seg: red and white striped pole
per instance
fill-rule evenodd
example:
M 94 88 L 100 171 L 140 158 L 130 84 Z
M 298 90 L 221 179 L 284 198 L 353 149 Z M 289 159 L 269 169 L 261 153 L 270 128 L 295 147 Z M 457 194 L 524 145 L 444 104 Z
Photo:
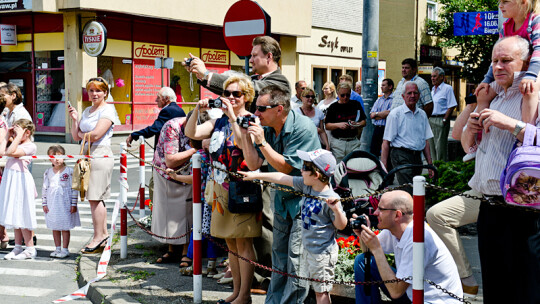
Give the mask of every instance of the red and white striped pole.
M 415 176 L 413 179 L 413 237 L 413 277 L 412 282 L 413 294 L 413 304 L 419 304 L 424 303 L 424 225 L 425 203 L 425 177 L 421 176 Z
M 139 190 L 139 219 L 141 219 L 145 217 L 145 144 L 144 137 L 140 135 L 139 140 L 140 144 L 139 151 L 140 155 L 139 180 L 140 185 Z
M 202 215 L 201 192 L 201 155 L 197 153 L 192 156 L 193 172 L 193 292 L 193 303 L 202 303 L 202 245 L 201 247 L 202 239 Z
M 120 218 L 121 216 L 120 239 L 121 243 L 120 258 L 124 259 L 127 258 L 127 191 L 127 162 L 127 156 L 126 152 L 127 148 L 126 143 L 120 143 L 121 150 L 120 167 L 120 197 L 121 209 Z

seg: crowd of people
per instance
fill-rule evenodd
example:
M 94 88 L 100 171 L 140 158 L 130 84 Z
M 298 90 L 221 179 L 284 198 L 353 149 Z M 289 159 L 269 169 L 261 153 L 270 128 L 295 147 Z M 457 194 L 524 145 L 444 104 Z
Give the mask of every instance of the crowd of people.
M 350 75 L 342 75 L 337 84 L 326 82 L 322 88 L 323 96 L 317 104 L 317 93 L 303 80 L 295 84 L 295 96 L 278 66 L 281 53 L 279 43 L 270 36 L 254 38 L 250 62 L 256 75 L 250 77 L 237 73 L 213 73 L 207 70 L 203 61 L 193 55 L 185 68 L 197 76 L 199 84 L 220 96 L 218 100 L 202 99 L 188 115 L 177 105 L 175 91 L 165 86 L 155 97 L 160 113 L 153 124 L 128 136 L 127 145 L 141 136 L 155 138 L 151 195 L 153 205 L 151 231 L 167 239 L 154 238 L 167 245 L 167 250 L 155 263 L 179 263 L 183 274 L 192 275 L 192 189 L 191 158 L 196 152 L 202 156 L 203 232 L 224 241 L 229 249 L 246 258 L 272 267 L 277 272 L 261 273 L 249 263 L 229 253 L 229 269 L 233 284 L 232 294 L 217 303 L 251 303 L 251 286 L 267 286 L 266 303 L 303 303 L 311 287 L 315 292 L 317 303 L 331 303 L 330 294 L 337 257 L 336 231 L 344 229 L 348 223 L 364 217 L 366 223 L 353 229 L 360 241 L 364 253 L 355 259 L 355 281 L 405 279 L 382 284 L 381 290 L 398 303 L 410 303 L 412 298 L 412 264 L 413 205 L 408 191 L 390 191 L 382 196 L 374 213 L 378 221 L 377 227 L 372 227 L 368 217 L 354 213 L 348 219 L 330 181 L 338 163 L 350 153 L 360 149 L 360 135 L 368 120 L 359 88 Z M 455 196 L 434 206 L 427 213 L 428 226 L 423 222 L 425 236 L 425 277 L 458 297 L 475 296 L 479 289 L 455 228 L 477 221 L 484 296 L 485 302 L 539 303 L 540 295 L 534 288 L 540 281 L 540 254 L 531 249 L 530 238 L 539 234 L 539 216 L 534 213 L 487 204 L 462 196 Z M 369 118 L 375 127 L 370 150 L 387 169 L 405 164 L 432 164 L 434 160 L 447 160 L 446 148 L 451 116 L 457 104 L 451 86 L 444 83 L 444 68 L 434 68 L 431 77 L 433 89 L 418 74 L 417 61 L 408 57 L 402 63 L 402 78 L 394 89 L 393 79 L 383 79 L 381 87 L 382 95 L 370 109 Z M 521 103 L 525 99 L 519 89 L 531 61 L 529 41 L 511 35 L 498 41 L 492 52 L 494 81 L 485 93 L 492 101 L 480 111 L 469 105 L 456 120 L 452 136 L 461 140 L 465 151 L 479 142 L 474 175 L 469 183 L 472 190 L 468 193 L 503 202 L 499 185 L 500 174 L 516 140 L 523 141 L 524 125 L 537 117 L 522 116 Z M 36 192 L 29 161 L 16 158 L 36 153 L 33 139 L 34 125 L 21 103 L 20 91 L 13 84 L 0 84 L 0 110 L 7 109 L 5 117 L 0 117 L 0 154 L 13 157 L 6 163 L 0 184 L 0 232 L 2 249 L 8 246 L 7 228 L 15 231 L 15 247 L 4 259 L 30 259 L 36 256 L 32 231 L 36 228 L 35 205 Z M 77 206 L 79 193 L 70 188 L 73 171 L 59 159 L 51 159 L 52 167 L 45 172 L 42 197 L 47 226 L 52 230 L 56 249 L 50 257 L 63 258 L 69 255 L 69 230 L 80 224 Z M 92 105 L 79 114 L 75 108 L 68 106 L 72 137 L 93 155 L 112 155 L 110 146 L 115 115 L 105 101 L 109 93 L 108 81 L 98 77 L 89 80 L 86 86 Z M 93 239 L 80 251 L 85 254 L 101 252 L 108 237 L 106 201 L 110 194 L 113 159 L 91 159 L 91 173 L 86 197 L 92 207 Z M 381 303 L 378 286 L 366 287 L 356 285 L 356 303 Z M 459 303 L 456 299 L 425 282 L 425 301 L 431 303 Z M 208 277 L 216 276 L 217 248 L 208 241 Z M 410 183 L 422 169 L 398 170 L 398 184 Z M 520 234 L 515 234 L 510 228 L 500 227 L 510 219 L 520 219 Z M 506 248 L 509 258 L 503 266 L 494 252 L 499 248 Z M 258 179 L 283 186 L 278 190 L 249 182 Z M 47 150 L 50 155 L 66 154 L 62 146 L 54 145 Z M 385 253 L 395 253 L 395 269 L 388 264 Z M 278 273 L 309 277 L 320 281 L 308 281 Z M 530 283 L 522 284 L 520 280 L 501 280 L 501 278 L 524 278 Z M 301 192 L 309 196 L 296 196 L 291 190 Z M 477 140 L 477 133 L 483 133 L 482 141 Z M 241 173 L 241 178 L 226 171 Z M 376 235 L 372 228 L 382 230 Z

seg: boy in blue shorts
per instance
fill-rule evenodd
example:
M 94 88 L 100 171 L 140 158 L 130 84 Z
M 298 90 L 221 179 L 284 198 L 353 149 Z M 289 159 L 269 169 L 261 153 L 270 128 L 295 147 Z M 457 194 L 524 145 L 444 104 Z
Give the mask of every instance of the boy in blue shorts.
M 303 224 L 302 239 L 305 249 L 302 256 L 301 269 L 308 277 L 325 281 L 334 280 L 334 269 L 337 262 L 339 249 L 336 240 L 336 229 L 344 229 L 348 223 L 338 196 L 330 186 L 329 178 L 333 175 L 336 165 L 336 160 L 330 151 L 319 149 L 311 152 L 297 150 L 298 157 L 303 160 L 302 177 L 292 176 L 277 172 L 266 173 L 240 172 L 246 181 L 257 179 L 273 183 L 289 186 L 302 193 L 320 198 L 318 199 L 303 197 L 301 203 L 302 208 L 301 212 Z M 313 282 L 309 281 L 316 294 L 317 303 L 331 303 L 329 292 L 332 288 L 332 284 Z

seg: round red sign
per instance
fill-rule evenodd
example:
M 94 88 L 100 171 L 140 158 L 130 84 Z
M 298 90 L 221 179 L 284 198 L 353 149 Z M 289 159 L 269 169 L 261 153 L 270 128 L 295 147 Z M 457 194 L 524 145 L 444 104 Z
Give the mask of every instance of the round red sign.
M 254 38 L 259 36 L 270 35 L 270 16 L 256 2 L 249 0 L 240 0 L 232 5 L 227 12 L 224 19 L 223 32 L 225 41 L 229 49 L 236 54 L 240 56 L 248 56 L 251 54 L 252 46 L 252 42 Z

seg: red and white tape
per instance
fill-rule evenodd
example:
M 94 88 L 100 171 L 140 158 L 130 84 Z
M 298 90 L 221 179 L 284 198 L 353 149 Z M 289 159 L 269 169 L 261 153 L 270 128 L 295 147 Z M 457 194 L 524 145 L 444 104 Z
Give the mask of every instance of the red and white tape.
M 51 159 L 86 159 L 107 158 L 114 158 L 118 159 L 119 157 L 118 156 L 110 155 L 34 155 L 32 156 L 24 156 L 18 157 L 18 159 L 29 160 L 42 159 L 46 160 Z M 14 158 L 12 157 L 4 156 L 0 156 L 0 159 L 5 159 Z
M 90 284 L 98 281 L 105 277 L 107 269 L 111 256 L 111 251 L 112 237 L 116 230 L 116 222 L 118 217 L 120 206 L 120 202 L 116 199 L 112 217 L 112 223 L 110 233 L 110 237 L 108 238 L 106 246 L 99 261 L 97 269 L 97 276 L 91 280 L 84 286 L 71 294 L 56 300 L 52 303 L 61 303 L 73 300 L 80 298 L 86 297 Z

